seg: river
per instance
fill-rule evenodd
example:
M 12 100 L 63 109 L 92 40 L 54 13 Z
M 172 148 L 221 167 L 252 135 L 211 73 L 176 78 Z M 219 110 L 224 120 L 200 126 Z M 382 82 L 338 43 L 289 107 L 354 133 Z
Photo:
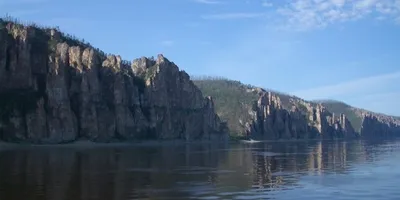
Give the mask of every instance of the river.
M 36 147 L 24 147 L 0 148 L 0 200 L 126 200 L 143 199 L 264 199 L 305 199 L 309 200 L 332 199 L 344 200 L 361 199 L 383 199 L 387 200 L 400 198 L 400 141 L 367 141 L 334 141 L 272 142 L 248 144 L 178 144 L 130 146 L 122 145 L 99 146 L 93 145 L 86 146 Z

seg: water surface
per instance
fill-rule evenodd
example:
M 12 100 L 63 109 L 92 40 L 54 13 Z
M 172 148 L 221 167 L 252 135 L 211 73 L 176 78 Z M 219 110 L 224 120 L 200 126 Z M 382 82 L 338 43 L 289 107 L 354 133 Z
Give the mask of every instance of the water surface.
M 191 144 L 129 147 L 119 145 L 86 148 L 78 147 L 38 147 L 0 148 L 0 200 L 111 200 L 156 199 L 305 199 L 309 200 L 332 199 L 350 200 L 355 199 L 400 199 L 400 191 L 397 187 L 400 183 L 400 141 L 329 141 L 317 142 L 284 142 L 245 144 Z

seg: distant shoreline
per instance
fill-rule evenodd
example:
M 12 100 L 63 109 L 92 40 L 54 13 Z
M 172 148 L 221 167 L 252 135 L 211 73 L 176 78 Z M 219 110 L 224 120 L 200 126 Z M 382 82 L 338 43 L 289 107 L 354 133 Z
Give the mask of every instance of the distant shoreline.
M 85 140 L 79 140 L 68 143 L 54 144 L 46 144 L 24 143 L 16 143 L 0 141 L 0 149 L 9 148 L 20 148 L 43 147 L 48 147 L 57 148 L 61 147 L 70 148 L 86 148 L 109 147 L 135 147 L 158 146 L 173 145 L 196 144 L 194 145 L 201 144 L 253 144 L 251 143 L 247 143 L 240 140 L 215 141 L 197 140 L 190 141 L 178 140 L 156 140 L 134 141 L 119 141 L 104 143 L 106 142 L 96 142 Z M 298 142 L 307 142 L 330 141 L 353 141 L 359 139 L 338 139 L 332 140 L 324 139 L 298 139 L 296 140 L 259 140 L 258 144 L 259 143 L 275 143 Z

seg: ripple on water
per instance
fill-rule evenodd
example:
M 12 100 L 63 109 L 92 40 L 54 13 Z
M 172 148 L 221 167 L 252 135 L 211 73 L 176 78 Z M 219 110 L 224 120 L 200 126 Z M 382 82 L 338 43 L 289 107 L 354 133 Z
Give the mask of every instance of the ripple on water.
M 153 173 L 166 173 L 171 171 L 169 170 L 164 169 L 148 168 L 129 168 L 124 171 L 129 172 L 138 172 Z
M 400 142 L 396 141 L 386 144 L 370 144 L 360 141 L 345 144 L 331 141 L 327 142 L 305 144 L 285 143 L 262 145 L 254 145 L 261 148 L 242 148 L 238 145 L 222 149 L 207 147 L 189 149 L 173 147 L 143 147 L 144 151 L 134 151 L 120 147 L 99 150 L 93 149 L 89 151 L 76 150 L 72 151 L 0 151 L 0 199 L 24 200 L 29 199 L 45 200 L 50 199 L 91 199 L 95 200 L 172 199 L 277 199 L 282 200 L 301 199 L 314 200 L 327 199 L 348 200 L 369 199 L 373 200 L 388 199 L 398 200 L 400 196 L 399 184 L 400 172 Z
M 263 156 L 268 157 L 277 156 L 286 155 L 283 153 L 268 152 L 253 152 L 254 155 Z
M 232 170 L 229 170 L 219 169 L 212 167 L 208 167 L 190 166 L 182 166 L 184 167 L 179 167 L 173 170 L 176 173 L 190 175 L 209 174 L 209 173 L 218 174 L 234 173 L 236 171 Z

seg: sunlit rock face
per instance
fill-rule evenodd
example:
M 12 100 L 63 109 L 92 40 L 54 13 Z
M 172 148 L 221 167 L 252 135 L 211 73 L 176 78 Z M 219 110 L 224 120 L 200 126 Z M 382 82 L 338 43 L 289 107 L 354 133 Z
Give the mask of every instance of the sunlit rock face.
M 214 111 L 214 103 L 211 97 L 204 98 L 202 93 L 193 83 L 187 73 L 181 70 L 161 54 L 155 59 L 145 57 L 129 62 L 122 60 L 120 56 L 106 55 L 99 50 L 66 36 L 55 29 L 43 29 L 31 26 L 24 26 L 1 20 L 0 35 L 0 139 L 13 142 L 52 143 L 63 143 L 82 139 L 101 142 L 110 142 L 118 140 L 161 139 L 202 140 L 226 140 L 228 135 Z

